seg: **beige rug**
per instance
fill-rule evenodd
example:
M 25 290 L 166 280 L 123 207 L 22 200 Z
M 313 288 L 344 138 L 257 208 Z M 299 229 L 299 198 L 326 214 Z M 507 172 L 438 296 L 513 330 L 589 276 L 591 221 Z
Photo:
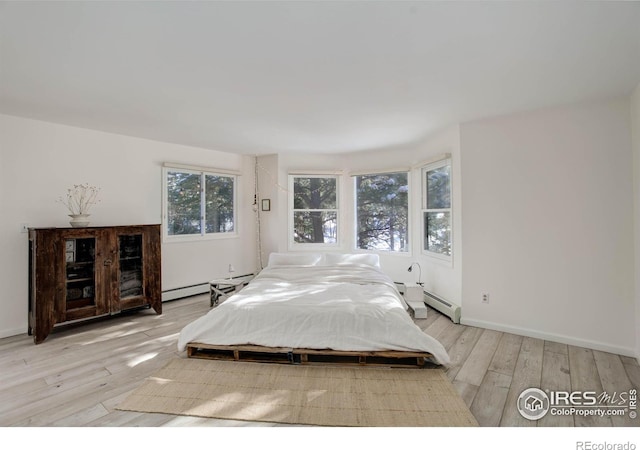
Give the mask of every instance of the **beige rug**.
M 117 409 L 144 412 L 152 412 L 238 420 L 329 426 L 422 427 L 477 426 L 477 422 L 441 369 L 401 369 L 289 365 L 192 359 L 174 359 L 132 393 Z

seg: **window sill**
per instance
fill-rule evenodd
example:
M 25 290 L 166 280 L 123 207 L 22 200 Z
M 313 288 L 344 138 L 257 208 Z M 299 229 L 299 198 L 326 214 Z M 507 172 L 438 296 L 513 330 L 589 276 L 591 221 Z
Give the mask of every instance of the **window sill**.
M 353 250 L 355 253 L 372 254 L 377 254 L 381 256 L 394 256 L 405 257 L 409 258 L 413 256 L 411 251 L 402 251 L 380 250 L 375 250 L 357 249 Z
M 342 249 L 342 245 L 338 243 L 333 244 L 311 243 L 302 244 L 300 243 L 291 243 L 290 241 L 288 248 L 289 251 L 309 251 L 307 250 L 318 251 L 326 250 L 328 251 L 333 250 L 333 251 L 337 250 Z

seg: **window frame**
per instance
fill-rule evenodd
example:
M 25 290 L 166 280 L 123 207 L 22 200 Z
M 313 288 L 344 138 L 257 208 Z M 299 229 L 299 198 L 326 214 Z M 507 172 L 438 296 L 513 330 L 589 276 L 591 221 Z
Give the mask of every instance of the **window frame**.
M 421 252 L 422 254 L 444 262 L 452 263 L 453 259 L 454 245 L 453 214 L 453 185 L 452 180 L 453 170 L 451 157 L 433 162 L 421 167 L 421 198 Z M 425 215 L 429 212 L 449 212 L 449 225 L 450 233 L 449 237 L 450 255 L 426 249 L 426 231 L 427 233 Z M 427 173 L 449 165 L 449 193 L 450 195 L 448 208 L 428 208 L 427 187 Z
M 311 173 L 297 172 L 288 174 L 288 244 L 290 250 L 319 249 L 325 248 L 330 249 L 338 248 L 342 245 L 341 232 L 342 227 L 341 216 L 341 181 L 342 177 L 338 174 L 332 173 Z M 336 215 L 336 243 L 300 243 L 295 241 L 294 235 L 295 213 L 302 211 L 312 211 L 331 212 L 335 211 Z M 336 180 L 336 207 L 329 209 L 295 209 L 294 188 L 295 178 L 331 178 Z
M 412 191 L 411 187 L 412 181 L 412 174 L 410 169 L 401 168 L 403 169 L 351 173 L 353 180 L 352 186 L 353 200 L 353 250 L 360 253 L 372 253 L 411 257 L 412 255 L 412 244 L 413 240 L 412 231 Z M 383 175 L 404 173 L 407 175 L 407 226 L 405 251 L 359 248 L 358 243 L 358 204 L 357 177 Z
M 162 182 L 163 189 L 162 200 L 162 228 L 163 242 L 182 242 L 221 239 L 238 238 L 238 173 L 215 169 L 176 165 L 164 165 L 162 172 L 163 179 Z M 176 172 L 192 174 L 198 174 L 200 177 L 200 233 L 175 235 L 169 234 L 168 225 L 168 211 L 169 207 L 168 182 L 168 176 L 169 172 Z M 233 179 L 233 231 L 225 232 L 206 232 L 206 176 L 225 177 Z

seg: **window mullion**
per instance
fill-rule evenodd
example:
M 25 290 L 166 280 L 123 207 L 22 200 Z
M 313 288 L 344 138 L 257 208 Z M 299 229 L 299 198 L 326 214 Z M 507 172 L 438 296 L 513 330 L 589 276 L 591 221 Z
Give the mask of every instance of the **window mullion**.
M 424 208 L 423 211 L 428 212 L 450 212 L 451 210 L 451 208 Z
M 205 193 L 206 187 L 205 182 L 206 184 L 206 175 L 203 171 L 201 174 L 201 204 L 200 208 L 201 218 L 201 234 L 202 236 L 206 235 L 206 197 Z

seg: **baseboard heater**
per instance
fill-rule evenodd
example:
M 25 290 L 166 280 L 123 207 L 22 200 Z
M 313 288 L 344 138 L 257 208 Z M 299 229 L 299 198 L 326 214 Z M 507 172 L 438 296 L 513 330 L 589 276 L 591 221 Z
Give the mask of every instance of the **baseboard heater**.
M 426 304 L 437 310 L 447 316 L 455 323 L 460 323 L 461 309 L 459 305 L 454 304 L 439 297 L 427 291 L 424 291 L 424 300 Z
M 193 285 L 167 290 L 162 292 L 162 302 L 188 297 L 205 293 L 209 293 L 209 283 L 203 283 L 199 284 Z
M 208 282 L 204 283 L 196 284 L 188 286 L 176 288 L 168 290 L 162 292 L 162 300 L 163 302 L 202 294 L 210 292 L 210 286 Z M 241 276 L 232 277 L 233 279 L 240 278 L 250 278 L 254 276 L 251 274 L 239 275 Z

